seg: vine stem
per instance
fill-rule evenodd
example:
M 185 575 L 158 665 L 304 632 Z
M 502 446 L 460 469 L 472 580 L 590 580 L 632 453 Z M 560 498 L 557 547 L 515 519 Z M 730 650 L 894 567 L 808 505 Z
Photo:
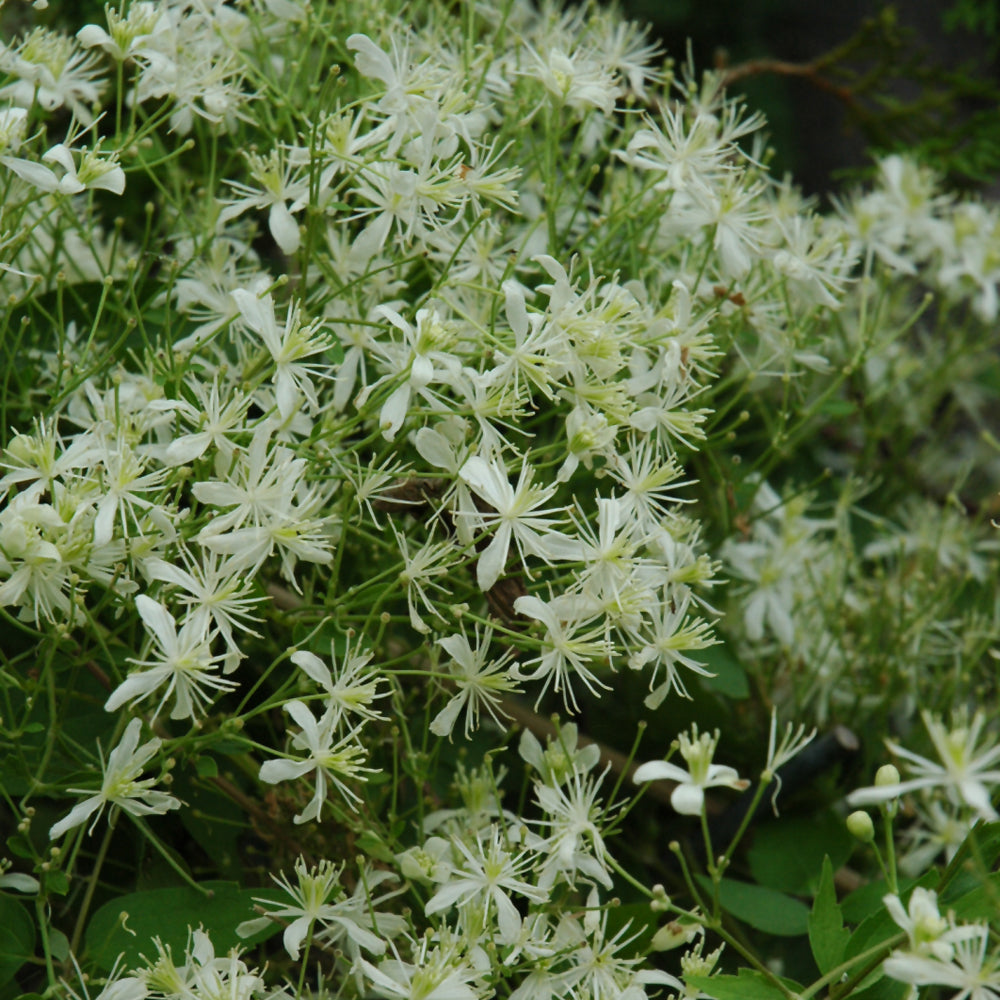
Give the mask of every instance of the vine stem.
M 118 812 L 116 808 L 109 816 L 108 821 L 95 861 L 93 869 L 88 878 L 86 890 L 76 920 L 70 946 L 70 953 L 75 955 L 78 951 L 85 923 L 100 876 L 101 869 L 106 858 L 117 821 Z
M 818 89 L 828 92 L 844 103 L 852 106 L 856 104 L 856 99 L 850 88 L 836 84 L 820 73 L 818 65 L 814 62 L 804 63 L 795 63 L 777 59 L 762 58 L 749 60 L 739 64 L 726 71 L 722 78 L 722 86 L 728 90 L 734 83 L 749 77 L 767 74 L 798 77 L 806 80 Z

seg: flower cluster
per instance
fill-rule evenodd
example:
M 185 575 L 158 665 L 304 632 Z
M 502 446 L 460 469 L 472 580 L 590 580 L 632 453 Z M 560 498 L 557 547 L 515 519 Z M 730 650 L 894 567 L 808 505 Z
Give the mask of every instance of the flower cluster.
M 106 9 L 102 24 L 34 27 L 0 44 L 0 262 L 5 292 L 0 487 L 0 761 L 3 809 L 17 815 L 0 875 L 0 955 L 34 993 L 77 997 L 69 970 L 106 1000 L 359 996 L 405 1000 L 610 1000 L 737 995 L 725 967 L 734 952 L 754 964 L 753 996 L 795 994 L 730 925 L 746 916 L 740 849 L 768 786 L 800 787 L 825 751 L 806 728 L 862 717 L 903 726 L 932 691 L 962 706 L 996 685 L 988 654 L 999 638 L 998 546 L 982 524 L 1000 476 L 984 416 L 998 400 L 994 338 L 999 227 L 992 206 L 945 195 L 930 171 L 896 155 L 880 160 L 876 181 L 825 212 L 769 171 L 763 118 L 726 93 L 717 74 L 676 73 L 644 31 L 592 6 L 317 3 L 306 0 L 139 0 Z M 916 793 L 904 869 L 918 876 L 996 816 L 997 759 L 982 712 L 951 727 L 925 714 L 936 761 L 889 743 L 913 774 L 848 797 L 857 806 Z M 996 979 L 986 922 L 943 916 L 920 886 L 904 911 L 892 858 L 885 906 L 909 943 L 884 945 L 885 973 L 990 997 Z M 712 788 L 750 789 L 733 761 L 771 718 L 767 758 L 725 845 Z M 816 927 L 838 906 L 828 876 L 780 890 L 815 895 Z M 963 325 L 943 344 L 926 317 L 928 288 Z M 652 848 L 656 798 L 670 800 L 670 863 Z M 641 763 L 632 712 L 654 719 L 643 758 L 670 746 L 683 759 Z M 814 948 L 823 976 L 856 956 L 834 945 Z M 881 455 L 898 458 L 900 475 L 875 483 Z M 755 878 L 770 835 L 764 829 L 746 862 Z M 637 806 L 628 777 L 653 784 Z M 777 736 L 777 715 L 808 719 Z M 678 963 L 650 952 L 685 945 Z M 26 962 L 36 937 L 46 960 Z

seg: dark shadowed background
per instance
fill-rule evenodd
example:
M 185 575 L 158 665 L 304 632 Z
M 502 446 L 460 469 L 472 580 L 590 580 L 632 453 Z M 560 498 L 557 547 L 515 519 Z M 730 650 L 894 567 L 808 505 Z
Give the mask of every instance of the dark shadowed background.
M 998 78 L 998 4 L 993 0 L 899 0 L 891 5 L 873 0 L 627 0 L 622 7 L 630 18 L 651 24 L 675 62 L 682 63 L 689 38 L 697 68 L 720 64 L 735 68 L 753 60 L 769 59 L 808 64 L 854 37 L 865 20 L 878 19 L 890 5 L 903 43 L 899 51 L 882 53 L 888 64 L 881 69 L 881 88 L 890 99 L 913 100 L 928 83 L 915 81 L 906 64 L 909 59 L 923 70 L 936 70 L 943 78 L 964 66 L 968 75 L 995 89 Z M 831 93 L 814 79 L 769 71 L 744 76 L 730 89 L 745 92 L 751 107 L 763 109 L 767 115 L 776 155 L 772 167 L 779 176 L 788 170 L 808 193 L 828 191 L 847 173 L 870 162 L 866 150 L 880 141 L 860 127 L 846 100 Z M 977 113 L 1000 116 L 996 101 L 967 94 L 939 116 L 942 125 Z M 893 124 L 904 134 L 910 126 L 920 139 L 935 128 L 901 111 Z M 845 64 L 864 72 L 872 69 L 872 54 L 859 50 Z M 993 167 L 990 159 L 976 180 L 989 187 Z

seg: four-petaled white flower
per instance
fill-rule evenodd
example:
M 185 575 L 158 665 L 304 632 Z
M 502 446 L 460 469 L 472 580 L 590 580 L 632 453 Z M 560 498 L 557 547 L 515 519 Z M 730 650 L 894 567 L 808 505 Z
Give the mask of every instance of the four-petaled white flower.
M 534 470 L 527 460 L 523 463 L 516 487 L 509 482 L 506 471 L 497 461 L 488 461 L 479 456 L 473 456 L 466 461 L 459 473 L 461 478 L 491 509 L 472 515 L 483 527 L 496 529 L 489 544 L 479 557 L 477 565 L 477 582 L 483 592 L 490 590 L 504 570 L 511 541 L 515 541 L 522 561 L 530 554 L 549 561 L 554 554 L 544 537 L 556 527 L 557 519 L 551 516 L 562 512 L 563 508 L 548 508 L 544 506 L 556 492 L 557 482 L 541 488 L 534 484 Z
M 535 902 L 544 902 L 548 897 L 548 891 L 532 885 L 520 877 L 531 866 L 532 858 L 525 852 L 515 856 L 510 853 L 499 829 L 494 823 L 487 838 L 478 838 L 474 850 L 457 838 L 453 843 L 463 860 L 426 904 L 424 913 L 431 915 L 473 900 L 482 908 L 482 920 L 486 920 L 491 909 L 495 909 L 501 942 L 507 944 L 514 942 L 521 933 L 521 917 L 509 894 L 515 893 Z
M 189 619 L 178 630 L 176 621 L 163 605 L 144 595 L 138 595 L 135 600 L 137 610 L 152 640 L 155 658 L 147 660 L 128 660 L 143 669 L 131 673 L 115 690 L 107 700 L 104 707 L 108 711 L 114 711 L 127 702 L 141 701 L 166 683 L 166 690 L 153 714 L 154 720 L 169 696 L 174 694 L 175 704 L 169 716 L 173 719 L 194 718 L 211 701 L 206 689 L 221 691 L 233 690 L 237 685 L 213 672 L 224 655 L 211 653 L 211 640 L 214 635 L 207 632 L 207 622 L 199 616 Z
M 302 730 L 292 738 L 292 749 L 306 751 L 307 755 L 301 759 L 282 759 L 267 761 L 260 768 L 259 779 L 269 784 L 298 779 L 312 772 L 316 772 L 314 796 L 303 812 L 295 816 L 293 822 L 297 824 L 320 819 L 322 806 L 327 796 L 327 783 L 332 784 L 341 794 L 354 803 L 360 802 L 360 797 L 344 782 L 351 779 L 365 781 L 365 773 L 374 773 L 374 769 L 364 767 L 362 763 L 368 755 L 360 742 L 358 727 L 339 739 L 337 728 L 341 712 L 335 707 L 330 707 L 318 721 L 303 701 L 294 700 L 283 707 Z
M 148 763 L 158 752 L 162 741 L 156 737 L 138 747 L 142 723 L 140 719 L 135 718 L 130 721 L 120 742 L 111 752 L 104 767 L 104 774 L 100 790 L 91 795 L 89 790 L 70 788 L 71 792 L 89 796 L 74 807 L 67 816 L 52 826 L 49 833 L 50 839 L 56 839 L 71 829 L 82 824 L 93 814 L 94 819 L 88 832 L 92 831 L 106 804 L 122 809 L 134 816 L 161 814 L 180 807 L 181 802 L 170 794 L 152 788 L 158 778 L 139 778 Z
M 335 924 L 342 928 L 353 941 L 373 954 L 380 955 L 385 952 L 385 943 L 381 938 L 362 927 L 345 911 L 354 905 L 352 900 L 345 901 L 340 881 L 343 864 L 338 866 L 328 860 L 321 860 L 318 866 L 308 867 L 303 859 L 299 858 L 295 865 L 295 885 L 284 874 L 272 877 L 276 883 L 292 900 L 291 904 L 270 899 L 254 899 L 266 908 L 267 916 L 244 922 L 237 927 L 237 933 L 244 938 L 258 932 L 275 921 L 285 924 L 283 944 L 292 960 L 298 960 L 303 943 L 313 933 L 315 924 Z
M 985 719 L 983 712 L 976 712 L 970 724 L 960 717 L 952 729 L 946 729 L 941 721 L 924 710 L 922 718 L 941 762 L 934 761 L 911 752 L 887 739 L 886 744 L 893 753 L 905 760 L 916 777 L 898 783 L 861 789 L 848 796 L 847 802 L 852 808 L 890 800 L 916 789 L 941 789 L 952 802 L 964 804 L 973 810 L 985 821 L 997 820 L 1000 815 L 991 803 L 992 791 L 1000 780 L 1000 743 L 979 742 Z
M 637 767 L 632 779 L 637 783 L 655 780 L 671 780 L 678 783 L 671 794 L 671 804 L 678 813 L 685 815 L 700 815 L 704 808 L 704 789 L 712 787 L 722 786 L 742 791 L 749 786 L 749 781 L 739 778 L 738 772 L 732 767 L 712 763 L 719 736 L 718 730 L 713 734 L 705 733 L 699 734 L 697 725 L 693 724 L 690 738 L 685 732 L 678 736 L 679 749 L 688 766 L 688 770 L 663 760 L 647 762 Z

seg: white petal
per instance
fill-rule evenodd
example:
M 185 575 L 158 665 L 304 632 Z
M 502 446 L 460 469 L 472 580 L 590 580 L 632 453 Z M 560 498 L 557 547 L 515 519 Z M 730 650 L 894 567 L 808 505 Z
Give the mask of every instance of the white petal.
M 332 676 L 329 669 L 318 656 L 308 651 L 299 651 L 291 655 L 291 662 L 300 668 L 318 685 L 328 690 L 333 686 Z
M 284 781 L 297 779 L 312 771 L 316 765 L 311 761 L 302 762 L 282 759 L 265 762 L 261 767 L 259 775 L 260 780 L 270 784 L 274 784 Z
M 176 641 L 176 623 L 174 618 L 162 605 L 145 595 L 138 595 L 135 600 L 136 608 L 148 631 L 154 634 L 165 651 L 172 649 Z
M 88 817 L 102 806 L 104 801 L 101 795 L 95 795 L 84 800 L 75 806 L 68 815 L 51 827 L 49 833 L 50 839 L 56 839 L 69 830 L 85 822 Z
M 480 554 L 477 565 L 477 581 L 480 589 L 485 592 L 491 589 L 503 571 L 507 558 L 511 532 L 511 525 L 502 525 L 484 552 Z
M 300 243 L 300 235 L 299 226 L 283 202 L 277 202 L 271 206 L 269 214 L 269 230 L 283 252 L 287 255 L 293 254 L 298 250 Z
M 633 782 L 638 783 L 657 780 L 672 780 L 682 782 L 690 782 L 690 775 L 678 766 L 662 760 L 658 760 L 645 763 L 637 767 L 633 775 Z
M 440 737 L 451 737 L 454 725 L 465 701 L 464 695 L 460 694 L 452 698 L 438 714 L 431 723 L 429 728 L 432 733 Z
M 169 668 L 155 668 L 147 671 L 138 671 L 129 675 L 108 698 L 104 705 L 105 711 L 114 711 L 126 703 L 146 696 L 160 686 L 167 678 L 170 672 Z
M 679 784 L 671 794 L 671 804 L 678 813 L 684 815 L 700 815 L 704 807 L 704 793 L 700 786 L 692 784 Z
M 500 932 L 500 939 L 502 943 L 512 943 L 520 937 L 522 925 L 520 914 L 510 899 L 503 893 L 496 890 L 492 896 L 497 906 L 498 925 Z
M 456 462 L 452 449 L 444 435 L 431 428 L 423 427 L 416 434 L 414 438 L 414 444 L 418 452 L 425 461 L 436 467 L 451 470 Z

